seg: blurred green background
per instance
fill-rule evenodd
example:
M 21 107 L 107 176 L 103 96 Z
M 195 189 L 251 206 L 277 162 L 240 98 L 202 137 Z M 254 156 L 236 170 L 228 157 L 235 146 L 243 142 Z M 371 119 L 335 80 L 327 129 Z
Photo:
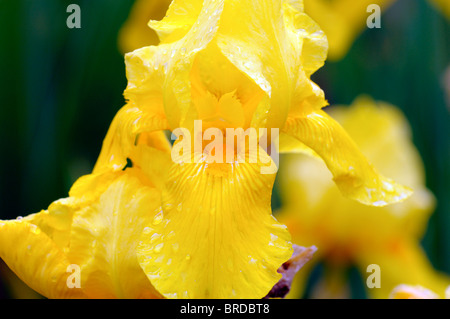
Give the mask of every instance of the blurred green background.
M 132 0 L 86 0 L 82 1 L 50 0 L 0 0 L 0 152 L 0 219 L 9 219 L 44 210 L 52 201 L 66 196 L 71 185 L 79 177 L 90 172 L 100 151 L 102 141 L 115 114 L 124 103 L 122 93 L 126 85 L 124 59 L 117 46 L 117 35 L 133 4 Z M 330 104 L 350 104 L 359 94 L 367 93 L 377 100 L 386 101 L 401 108 L 412 125 L 414 142 L 422 156 L 426 168 L 427 185 L 437 198 L 438 206 L 429 223 L 423 244 L 433 265 L 439 270 L 450 273 L 450 108 L 444 78 L 446 68 L 450 66 L 450 21 L 425 0 L 399 0 L 382 15 L 382 29 L 365 29 L 344 59 L 338 62 L 329 62 L 312 77 L 325 92 Z M 24 290 L 11 288 L 8 270 L 2 265 L 0 269 L 0 298 L 32 296 Z M 81 6 L 81 29 L 70 29 L 66 27 L 67 7 L 71 2 Z M 279 198 L 275 190 L 273 202 L 274 209 L 279 206 Z M 355 287 L 354 296 L 363 297 L 361 290 Z

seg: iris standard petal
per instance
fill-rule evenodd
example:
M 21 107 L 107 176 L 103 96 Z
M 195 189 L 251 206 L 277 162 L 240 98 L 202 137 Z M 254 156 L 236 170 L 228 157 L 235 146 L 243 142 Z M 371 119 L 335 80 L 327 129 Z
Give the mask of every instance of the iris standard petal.
M 326 37 L 309 17 L 300 12 L 301 6 L 292 6 L 296 2 L 280 1 L 246 1 L 230 0 L 225 3 L 216 42 L 223 54 L 240 70 L 249 76 L 270 98 L 270 107 L 267 117 L 267 127 L 282 127 L 292 104 L 296 91 L 303 89 L 297 87 L 298 79 L 303 78 L 309 82 L 308 75 L 321 65 L 326 57 L 327 44 Z
M 140 107 L 149 103 L 148 99 L 156 98 L 164 102 L 164 112 L 169 123 L 171 130 L 180 127 L 181 121 L 185 118 L 191 104 L 191 94 L 190 73 L 194 59 L 198 52 L 205 48 L 215 36 L 223 7 L 223 1 L 213 0 L 206 0 L 196 21 L 185 35 L 176 41 L 169 43 L 163 43 L 156 47 L 152 46 L 143 48 L 127 54 L 125 58 L 127 70 L 128 85 L 124 96 Z

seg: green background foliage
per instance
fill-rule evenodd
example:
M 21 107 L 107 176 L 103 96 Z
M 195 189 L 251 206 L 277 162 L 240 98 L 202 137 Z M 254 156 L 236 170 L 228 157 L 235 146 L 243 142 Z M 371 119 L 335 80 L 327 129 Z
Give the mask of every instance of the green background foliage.
M 66 196 L 70 187 L 77 178 L 91 171 L 101 148 L 102 141 L 115 114 L 124 103 L 122 92 L 126 85 L 125 67 L 122 53 L 118 52 L 117 35 L 134 1 L 127 0 L 0 0 L 0 219 L 9 219 L 34 213 L 46 208 L 52 201 Z M 349 104 L 361 93 L 370 94 L 374 99 L 388 102 L 401 108 L 412 125 L 414 142 L 422 156 L 426 168 L 427 185 L 437 197 L 438 205 L 430 221 L 422 243 L 436 269 L 450 273 L 450 144 L 449 105 L 445 103 L 444 72 L 450 65 L 450 22 L 425 0 L 399 0 L 382 15 L 382 29 L 366 29 L 357 39 L 344 59 L 338 62 L 329 62 L 312 77 L 325 92 L 330 104 Z M 70 29 L 66 27 L 67 7 L 71 2 L 81 6 L 81 29 Z M 4 265 L 0 270 L 0 297 L 14 297 L 12 288 L 5 284 L 5 276 L 10 276 Z M 273 204 L 274 208 L 279 207 L 279 198 L 275 190 Z M 355 287 L 353 297 L 363 297 L 361 289 Z

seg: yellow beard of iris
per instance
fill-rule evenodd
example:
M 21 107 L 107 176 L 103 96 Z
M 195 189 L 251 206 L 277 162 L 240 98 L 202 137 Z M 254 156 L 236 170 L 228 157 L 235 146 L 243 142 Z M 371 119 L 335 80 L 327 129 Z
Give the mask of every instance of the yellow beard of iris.
M 191 136 L 190 131 L 185 128 L 178 128 L 173 131 L 172 136 L 172 140 L 176 140 L 171 153 L 173 162 L 196 163 L 203 161 L 209 164 L 232 163 L 236 162 L 241 163 L 258 163 L 262 163 L 261 174 L 272 174 L 277 172 L 277 164 L 265 155 L 268 153 L 275 157 L 275 161 L 278 162 L 278 153 L 275 148 L 276 143 L 268 142 L 268 138 L 277 139 L 279 133 L 277 128 L 272 128 L 269 135 L 266 128 L 254 129 L 256 128 L 247 128 L 244 132 L 244 128 L 230 128 L 222 129 L 214 127 L 210 127 L 203 131 L 202 120 L 195 120 L 193 136 Z M 268 145 L 270 145 L 270 152 L 268 152 Z M 225 137 L 223 132 L 225 129 Z

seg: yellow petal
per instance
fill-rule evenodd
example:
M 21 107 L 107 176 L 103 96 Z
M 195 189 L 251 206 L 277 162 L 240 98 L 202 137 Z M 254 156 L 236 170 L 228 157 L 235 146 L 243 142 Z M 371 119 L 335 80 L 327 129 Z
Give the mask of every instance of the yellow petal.
M 192 97 L 194 106 L 192 111 L 200 113 L 194 119 L 203 119 L 205 128 L 206 126 L 207 115 L 217 117 L 222 123 L 215 124 L 216 127 L 249 127 L 253 118 L 254 118 L 256 109 L 265 95 L 264 91 L 228 60 L 221 52 L 215 43 L 210 43 L 208 47 L 197 55 L 191 73 Z
M 139 48 L 149 45 L 154 45 L 160 42 L 155 31 L 150 28 L 147 24 L 150 19 L 163 19 L 171 0 L 161 0 L 155 1 L 139 0 L 134 3 L 130 13 L 126 21 L 120 30 L 119 35 L 119 47 L 122 53 L 130 52 Z
M 154 148 L 149 146 L 145 144 L 141 144 L 134 148 L 130 156 L 134 167 L 141 169 L 147 179 L 149 184 L 154 186 L 162 192 L 169 171 L 172 164 L 170 152 Z
M 439 299 L 439 296 L 433 292 L 421 286 L 414 286 L 402 284 L 397 286 L 396 286 L 391 293 L 389 297 L 391 299 Z
M 181 38 L 186 34 L 196 21 L 202 8 L 203 1 L 197 0 L 174 0 L 170 5 L 165 16 L 162 20 L 151 20 L 148 24 L 152 29 L 156 31 L 159 37 L 163 43 L 167 43 L 175 41 Z
M 137 262 L 135 251 L 140 235 L 146 224 L 151 221 L 155 210 L 159 208 L 161 203 L 160 194 L 156 189 L 143 185 L 137 175 L 142 173 L 136 169 L 128 169 L 124 172 L 116 173 L 116 179 L 112 181 L 96 201 L 79 209 L 74 214 L 71 232 L 71 243 L 68 255 L 71 262 L 81 267 L 81 287 L 90 298 L 156 298 L 161 296 L 151 285 Z
M 94 169 L 94 173 L 100 173 L 106 170 L 121 170 L 127 165 L 127 159 L 130 155 L 132 147 L 136 144 L 139 133 L 168 129 L 168 125 L 163 114 L 157 109 L 161 103 L 153 100 L 150 104 L 146 104 L 140 108 L 131 103 L 123 107 L 116 115 L 109 129 L 103 144 L 101 152 Z M 164 137 L 163 131 L 151 136 L 157 145 L 163 144 Z
M 271 214 L 271 192 L 275 174 L 260 174 L 261 165 L 257 163 L 210 164 L 201 163 L 175 163 L 170 172 L 166 190 L 163 194 L 163 210 L 153 221 L 141 237 L 142 242 L 137 253 L 140 264 L 155 287 L 166 297 L 177 298 L 263 298 L 282 276 L 276 271 L 292 254 L 290 236 L 285 226 L 281 225 Z
M 297 90 L 305 89 L 297 84 L 309 81 L 309 75 L 316 69 L 323 64 L 327 48 L 326 37 L 309 17 L 299 11 L 302 7 L 294 2 L 268 1 L 256 1 L 250 2 L 235 0 L 226 1 L 217 36 L 216 42 L 223 54 L 240 70 L 253 80 L 270 98 L 271 107 L 267 116 L 267 127 L 282 127 L 290 109 Z
M 333 178 L 343 195 L 369 205 L 384 206 L 390 203 L 398 202 L 407 198 L 412 193 L 409 189 L 396 183 L 389 179 L 380 175 L 376 171 L 359 150 L 355 144 L 340 125 L 323 111 L 319 111 L 303 117 L 289 118 L 283 130 L 286 133 L 298 139 L 308 147 L 315 151 L 324 161 L 333 175 Z
M 64 254 L 50 238 L 36 226 L 23 220 L 15 220 L 11 221 L 0 221 L 0 256 L 5 262 L 18 276 L 22 280 L 33 289 L 42 295 L 51 298 L 83 298 L 84 296 L 79 288 L 68 288 L 67 281 L 71 273 L 67 271 L 69 265 L 71 264 Z
M 301 60 L 303 69 L 308 77 L 317 70 L 324 65 L 324 62 L 327 56 L 328 48 L 328 42 L 326 34 L 321 30 L 319 25 L 312 19 L 294 4 L 286 4 L 290 1 L 285 1 L 285 18 L 288 31 L 292 32 L 292 37 L 297 38 L 300 43 L 303 41 L 301 51 Z
M 70 229 L 72 221 L 73 212 L 78 206 L 75 199 L 67 198 L 65 199 L 61 199 L 54 202 L 49 206 L 48 210 L 44 210 L 39 213 L 29 215 L 23 218 L 23 220 L 31 224 L 35 225 L 51 239 L 57 247 L 63 251 L 69 245 L 70 235 Z
M 330 116 L 338 122 L 351 137 L 361 151 L 380 172 L 414 189 L 425 184 L 425 174 L 420 155 L 412 142 L 412 132 L 406 118 L 399 109 L 387 103 L 375 101 L 368 96 L 362 95 L 355 99 L 350 108 L 343 106 L 334 106 L 330 107 L 329 112 Z
M 223 5 L 222 1 L 214 0 L 209 0 L 204 3 L 196 21 L 185 35 L 176 41 L 169 43 L 163 43 L 156 47 L 152 46 L 143 48 L 127 54 L 125 58 L 127 70 L 128 85 L 124 96 L 141 108 L 155 99 L 164 102 L 164 110 L 171 129 L 180 128 L 180 121 L 185 118 L 191 104 L 191 96 L 190 73 L 194 59 L 198 52 L 205 48 L 215 36 Z M 176 1 L 176 3 L 189 3 L 186 1 Z M 176 6 L 175 2 L 171 7 Z

